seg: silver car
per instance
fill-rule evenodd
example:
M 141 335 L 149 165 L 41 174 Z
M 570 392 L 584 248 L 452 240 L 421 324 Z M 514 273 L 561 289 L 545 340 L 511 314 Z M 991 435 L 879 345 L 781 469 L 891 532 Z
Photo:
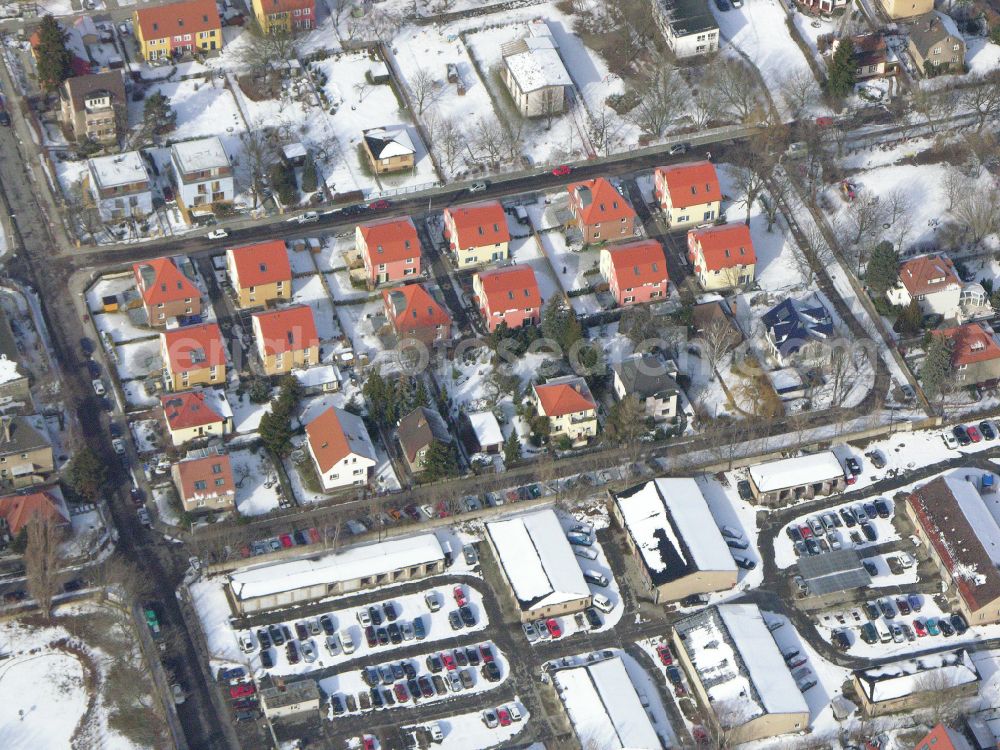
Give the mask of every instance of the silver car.
M 538 640 L 539 636 L 534 626 L 531 622 L 527 622 L 522 624 L 522 628 L 526 636 L 530 643 L 534 643 Z

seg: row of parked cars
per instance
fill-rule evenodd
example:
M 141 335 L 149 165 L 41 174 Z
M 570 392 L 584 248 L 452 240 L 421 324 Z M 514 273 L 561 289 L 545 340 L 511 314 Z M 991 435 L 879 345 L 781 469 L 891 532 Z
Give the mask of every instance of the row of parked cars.
M 977 425 L 956 425 L 949 431 L 942 432 L 942 439 L 948 448 L 955 449 L 984 441 L 993 441 L 1000 435 L 1000 427 L 995 420 L 983 420 Z
M 803 522 L 789 524 L 786 528 L 786 534 L 792 542 L 796 556 L 813 555 L 828 551 L 841 549 L 845 543 L 844 534 L 846 533 L 850 542 L 855 545 L 878 541 L 878 531 L 872 522 L 875 518 L 890 519 L 893 510 L 889 500 L 879 497 L 872 501 L 856 503 L 806 518 Z
M 514 722 L 518 722 L 522 720 L 522 715 L 516 704 L 511 703 L 494 708 L 485 709 L 482 713 L 482 720 L 488 729 L 492 729 L 498 727 L 505 727 L 509 726 Z
M 232 709 L 233 709 L 236 721 L 254 721 L 259 715 L 259 708 L 255 685 L 243 667 L 231 667 L 220 670 L 218 677 L 220 681 L 229 685 L 228 692 Z M 184 702 L 177 698 L 175 690 L 175 702 Z
M 808 665 L 808 659 L 797 649 L 789 649 L 782 651 L 782 656 L 800 692 L 804 693 L 816 686 L 817 680 L 812 670 Z
M 922 597 L 918 593 L 894 598 L 884 597 L 873 602 L 865 602 L 861 607 L 868 620 L 860 626 L 860 637 L 867 644 L 913 641 L 923 637 L 941 635 L 947 637 L 954 635 L 962 635 L 969 629 L 965 619 L 959 614 L 950 615 L 945 614 L 939 617 L 914 617 L 909 623 L 896 619 L 897 615 L 903 617 L 920 612 L 923 605 Z M 834 632 L 834 644 L 843 651 L 851 646 L 844 630 Z
M 263 540 L 257 540 L 242 546 L 239 551 L 242 558 L 246 558 L 269 553 L 298 546 L 303 546 L 313 544 L 318 544 L 323 540 L 318 528 L 312 527 L 306 529 L 295 530 L 289 533 L 285 533 Z

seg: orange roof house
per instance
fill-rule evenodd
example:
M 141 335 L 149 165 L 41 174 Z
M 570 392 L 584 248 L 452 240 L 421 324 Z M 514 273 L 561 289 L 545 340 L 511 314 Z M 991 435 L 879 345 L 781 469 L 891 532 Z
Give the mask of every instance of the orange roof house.
M 198 315 L 201 311 L 201 302 L 200 291 L 176 264 L 173 258 L 163 257 L 133 264 L 133 273 L 150 325 L 155 326 L 165 326 L 169 319 L 186 315 Z
M 201 451 L 172 465 L 171 474 L 185 511 L 216 510 L 224 510 L 234 508 L 236 490 L 230 457 L 220 451 Z
M 713 290 L 747 285 L 753 281 L 755 271 L 756 257 L 749 227 L 743 223 L 736 223 L 691 230 L 688 233 L 688 255 L 694 266 L 694 271 L 704 289 Z
M 964 736 L 944 725 L 939 723 L 914 746 L 914 750 L 970 750 L 971 746 Z
M 716 220 L 720 214 L 722 195 L 717 173 L 714 165 L 707 161 L 700 161 L 657 167 L 654 173 L 654 193 L 664 213 L 667 225 L 671 227 L 686 227 Z
M 221 24 L 215 0 L 185 0 L 161 6 L 137 9 L 133 14 L 134 32 L 144 58 L 151 61 L 191 53 L 197 50 L 204 52 L 221 49 L 223 45 Z
M 430 294 L 422 284 L 409 284 L 390 290 L 384 290 L 382 294 L 386 317 L 398 337 L 403 338 L 413 338 L 428 344 L 441 340 L 448 340 L 450 336 L 451 316 Z
M 549 437 L 569 439 L 575 445 L 583 444 L 597 433 L 596 403 L 585 380 L 580 377 L 568 376 L 550 380 L 543 384 L 533 385 L 533 393 L 538 415 L 549 418 Z
M 510 236 L 506 215 L 501 204 L 497 200 L 446 208 L 444 212 L 444 235 L 448 239 L 458 267 L 463 268 L 498 260 L 506 259 L 508 255 Z
M 287 372 L 296 367 L 307 367 L 318 363 L 320 342 L 312 309 L 309 305 L 298 305 L 272 311 L 257 313 L 252 316 L 252 322 L 258 353 L 268 375 Z
M 624 196 L 620 194 L 606 178 L 601 177 L 587 181 L 570 184 L 567 188 L 570 198 L 570 209 L 583 236 L 583 240 L 585 244 L 626 239 L 633 236 L 636 213 Z
M 232 413 L 226 402 L 213 391 L 199 389 L 161 396 L 160 400 L 166 424 L 174 445 L 177 446 L 194 439 L 210 436 L 220 436 L 232 431 Z
M 595 409 L 596 405 L 590 393 L 588 388 L 575 387 L 579 384 L 561 383 L 549 383 L 534 386 L 534 390 L 545 416 L 558 416 Z
M 542 301 L 536 277 L 531 266 L 525 265 L 505 268 L 476 274 L 473 279 L 473 289 L 488 329 L 492 332 L 503 322 L 510 329 L 541 322 L 540 317 Z
M 182 390 L 195 385 L 224 383 L 226 364 L 225 343 L 218 325 L 214 322 L 182 327 L 161 333 L 161 354 L 169 387 L 173 390 Z
M 290 299 L 292 294 L 292 272 L 286 245 L 279 239 L 230 248 L 226 252 L 227 270 L 241 308 L 263 306 L 272 301 Z
M 360 417 L 337 407 L 330 407 L 306 425 L 307 443 L 324 488 L 328 491 L 347 486 L 368 484 L 371 470 L 377 463 L 377 455 L 363 421 Z
M 63 500 L 47 490 L 37 490 L 29 493 L 0 497 L 0 517 L 4 522 L 11 537 L 16 537 L 27 525 L 34 518 L 53 520 L 58 526 L 68 526 L 70 522 L 69 515 Z
M 1000 345 L 993 330 L 984 323 L 968 323 L 963 325 L 939 330 L 935 334 L 949 339 L 951 347 L 953 374 L 956 380 L 969 384 L 973 384 L 1000 379 Z
M 900 282 L 907 290 L 912 298 L 935 293 L 953 284 L 961 284 L 960 279 L 950 258 L 944 255 L 934 254 L 915 258 L 900 265 L 899 272 Z
M 374 285 L 379 283 L 404 281 L 406 277 L 418 275 L 421 270 L 421 260 L 420 245 L 416 229 L 411 219 L 407 217 L 357 225 L 356 230 L 356 247 L 362 256 L 370 285 Z
M 637 304 L 663 299 L 667 296 L 668 274 L 665 255 L 662 246 L 656 240 L 643 240 L 638 242 L 603 248 L 600 257 L 600 270 L 619 305 Z

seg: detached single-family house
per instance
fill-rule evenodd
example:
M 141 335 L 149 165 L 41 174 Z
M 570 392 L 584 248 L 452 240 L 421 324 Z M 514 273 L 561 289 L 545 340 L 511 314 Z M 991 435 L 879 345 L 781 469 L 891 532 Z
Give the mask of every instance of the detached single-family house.
M 407 129 L 403 126 L 393 128 L 387 128 L 381 127 L 364 130 L 362 142 L 372 170 L 377 174 L 384 174 L 414 169 L 416 150 Z
M 89 139 L 103 146 L 117 146 L 119 124 L 124 125 L 124 115 L 127 104 L 124 80 L 120 69 L 74 77 L 66 80 L 60 90 L 60 120 L 77 141 Z
M 233 414 L 223 392 L 212 389 L 197 389 L 195 390 L 169 394 L 159 398 L 172 445 L 179 446 L 196 439 L 225 436 L 233 431 Z
M 787 298 L 760 317 L 764 327 L 766 340 L 773 355 L 780 364 L 784 364 L 786 359 L 798 353 L 802 347 L 812 342 L 827 342 L 832 338 L 834 331 L 832 317 L 819 299 L 814 296 L 806 300 Z
M 189 55 L 196 51 L 206 52 L 223 48 L 222 27 L 215 0 L 185 0 L 161 6 L 138 9 L 133 13 L 133 28 L 143 58 L 150 62 Z
M 260 307 L 272 302 L 292 299 L 292 273 L 286 245 L 283 240 L 273 240 L 228 249 L 226 255 L 227 270 L 240 308 Z
M 501 45 L 501 77 L 522 117 L 555 116 L 565 111 L 567 104 L 567 89 L 572 86 L 572 81 L 561 59 L 556 42 L 545 20 L 537 19 L 528 24 L 529 36 Z
M 446 208 L 443 213 L 444 225 L 444 235 L 454 256 L 455 265 L 460 269 L 508 259 L 510 236 L 506 215 L 501 204 L 497 200 Z
M 585 444 L 598 432 L 597 405 L 584 378 L 573 376 L 567 376 L 550 380 L 542 384 L 533 385 L 533 395 L 538 414 L 549 419 L 549 437 L 554 440 L 562 436 L 568 437 L 575 446 Z
M 6 537 L 11 540 L 17 537 L 33 520 L 50 521 L 63 530 L 68 531 L 71 525 L 69 511 L 57 485 L 49 488 L 0 497 L 0 538 Z
M 698 161 L 657 167 L 654 172 L 654 194 L 664 214 L 667 226 L 671 228 L 684 228 L 714 221 L 720 217 L 722 195 L 719 180 L 714 164 L 708 161 Z
M 201 311 L 201 300 L 200 291 L 178 266 L 173 258 L 163 257 L 133 264 L 133 273 L 150 327 L 164 327 L 172 319 L 186 316 L 199 315 Z
M 365 267 L 369 288 L 380 284 L 402 282 L 421 273 L 421 253 L 420 244 L 415 226 L 409 217 L 405 217 L 356 225 L 355 242 L 357 251 L 361 254 Z
M 688 233 L 688 256 L 693 265 L 695 275 L 704 290 L 711 291 L 748 286 L 754 282 L 756 258 L 749 227 L 741 223 L 691 230 Z
M 706 2 L 702 0 L 652 0 L 654 16 L 672 53 L 679 59 L 689 58 L 717 52 L 719 48 L 719 28 Z
M 899 283 L 887 291 L 886 298 L 891 304 L 907 307 L 915 298 L 924 314 L 937 314 L 946 319 L 961 321 L 985 313 L 992 313 L 985 290 L 979 283 L 964 284 L 959 277 L 950 258 L 939 254 L 931 254 L 912 259 L 901 264 L 899 270 Z
M 205 449 L 189 453 L 187 457 L 173 464 L 171 468 L 172 478 L 184 510 L 188 512 L 207 512 L 234 509 L 236 491 L 230 457 L 220 449 Z
M 906 19 L 930 13 L 934 8 L 934 0 L 880 0 L 881 5 L 889 18 L 893 20 Z
M 636 213 L 628 202 L 606 178 L 601 177 L 583 182 L 574 183 L 568 186 L 569 206 L 576 225 L 583 237 L 584 244 L 624 240 L 633 237 Z
M 309 305 L 297 305 L 270 311 L 257 313 L 252 316 L 252 324 L 257 350 L 267 376 L 285 374 L 296 368 L 307 368 L 320 362 L 320 343 L 312 309 Z
M 944 13 L 937 11 L 932 11 L 926 15 L 912 20 L 909 25 L 910 29 L 908 45 L 908 49 L 919 70 L 929 76 L 939 72 L 962 72 L 965 61 L 966 46 L 963 38 L 952 18 Z
M 377 462 L 377 455 L 362 418 L 336 407 L 329 407 L 306 425 L 307 444 L 324 489 L 329 492 L 342 487 L 366 485 L 371 477 L 373 468 Z
M 982 323 L 968 323 L 959 326 L 936 331 L 934 335 L 944 336 L 950 341 L 954 379 L 963 384 L 972 385 L 1000 379 L 1000 344 L 992 328 Z
M 474 295 L 488 329 L 491 333 L 501 324 L 505 324 L 509 330 L 526 325 L 536 325 L 540 323 L 542 300 L 533 267 L 525 265 L 478 273 L 473 278 Z
M 435 300 L 422 284 L 411 284 L 382 291 L 385 315 L 398 339 L 408 338 L 418 340 L 429 346 L 436 342 L 449 340 L 451 336 L 451 317 L 442 305 Z
M 141 219 L 152 212 L 152 195 L 149 174 L 142 156 L 137 150 L 119 154 L 92 158 L 87 160 L 86 186 L 102 220 L 109 222 L 128 218 Z
M 617 304 L 623 306 L 661 301 L 667 297 L 669 281 L 664 250 L 657 240 L 648 239 L 637 242 L 603 248 L 600 255 L 599 266 L 602 275 L 607 282 Z
M 206 323 L 168 330 L 160 334 L 161 354 L 164 371 L 164 380 L 167 390 L 179 391 L 200 385 L 217 385 L 226 383 L 226 360 L 225 343 L 218 325 L 214 323 Z
M 881 77 L 894 73 L 898 65 L 894 52 L 892 54 L 892 62 L 890 62 L 890 51 L 886 43 L 885 37 L 879 33 L 867 33 L 850 37 L 854 52 L 855 74 L 855 81 Z M 834 43 L 834 49 L 841 42 L 837 39 Z
M 41 415 L 12 416 L 5 415 L 0 417 L 0 484 L 17 488 L 43 483 L 55 470 L 54 454 L 44 419 Z
M 252 0 L 252 9 L 255 17 L 262 30 L 268 34 L 276 32 L 295 33 L 315 28 L 317 20 L 315 6 L 315 0 Z
M 396 434 L 406 462 L 411 472 L 418 473 L 424 470 L 427 453 L 434 441 L 450 445 L 453 439 L 444 420 L 436 410 L 424 407 L 418 407 L 401 419 L 397 426 Z
M 645 415 L 658 423 L 673 420 L 677 416 L 680 388 L 674 378 L 677 370 L 655 356 L 647 353 L 634 355 L 622 361 L 612 365 L 613 379 L 613 389 L 617 400 L 621 401 L 632 395 L 643 406 Z
M 170 149 L 173 182 L 176 188 L 176 196 L 178 207 L 186 220 L 190 223 L 194 215 L 211 214 L 219 206 L 232 204 L 235 192 L 233 170 L 228 156 L 220 139 L 216 135 L 206 138 L 176 143 Z

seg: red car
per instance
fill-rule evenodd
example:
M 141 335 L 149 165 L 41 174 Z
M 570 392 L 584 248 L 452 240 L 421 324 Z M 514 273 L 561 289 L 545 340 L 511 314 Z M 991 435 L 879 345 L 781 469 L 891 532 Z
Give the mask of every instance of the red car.
M 279 539 L 283 548 L 290 548 L 294 546 L 294 543 L 290 535 L 288 533 L 280 535 Z
M 367 206 L 371 210 L 377 210 L 386 209 L 390 207 L 390 202 L 384 199 L 380 199 L 372 202 Z
M 970 439 L 973 443 L 977 443 L 981 441 L 982 437 L 977 427 L 973 426 L 969 426 L 967 429 L 967 433 Z
M 308 538 L 311 544 L 319 544 L 321 541 L 321 536 L 317 528 L 313 527 L 308 529 Z
M 552 170 L 552 174 L 555 176 L 565 176 L 569 175 L 572 171 L 572 167 L 565 165 L 561 165 Z
M 551 618 L 546 621 L 546 625 L 552 638 L 555 639 L 561 637 L 562 633 L 561 628 L 558 622 L 555 618 Z
M 229 694 L 234 699 L 243 698 L 252 695 L 256 692 L 255 686 L 251 683 L 242 683 L 237 685 L 230 687 Z
M 479 648 L 483 663 L 491 663 L 494 659 L 491 648 L 486 644 L 482 644 Z
M 454 586 L 453 593 L 456 603 L 458 607 L 464 606 L 467 602 L 462 586 Z
M 830 127 L 834 121 L 832 117 L 826 116 L 820 116 L 822 117 L 817 117 L 815 121 L 817 126 L 822 127 Z
M 913 629 L 915 633 L 918 637 L 924 637 L 928 635 L 928 633 L 924 624 L 920 619 L 914 619 L 912 622 Z
M 673 660 L 669 647 L 665 644 L 656 647 L 656 651 L 661 661 L 664 666 L 669 666 L 672 664 Z
M 398 703 L 404 703 L 408 701 L 409 695 L 406 686 L 402 681 L 394 685 L 394 692 Z
M 363 750 L 375 750 L 375 742 L 373 737 L 369 735 L 364 735 L 362 739 L 363 741 Z
M 445 518 L 449 515 L 445 501 L 440 501 L 435 508 L 437 513 L 436 514 L 438 518 Z
M 441 652 L 440 657 L 447 670 L 455 670 L 457 667 L 456 663 L 452 655 L 446 652 Z
M 512 722 L 509 712 L 504 708 L 498 708 L 497 711 L 497 715 L 500 725 L 503 727 L 509 726 Z
M 812 538 L 813 534 L 811 528 L 806 524 L 802 524 L 804 525 L 799 526 L 799 531 L 803 538 L 804 539 Z

